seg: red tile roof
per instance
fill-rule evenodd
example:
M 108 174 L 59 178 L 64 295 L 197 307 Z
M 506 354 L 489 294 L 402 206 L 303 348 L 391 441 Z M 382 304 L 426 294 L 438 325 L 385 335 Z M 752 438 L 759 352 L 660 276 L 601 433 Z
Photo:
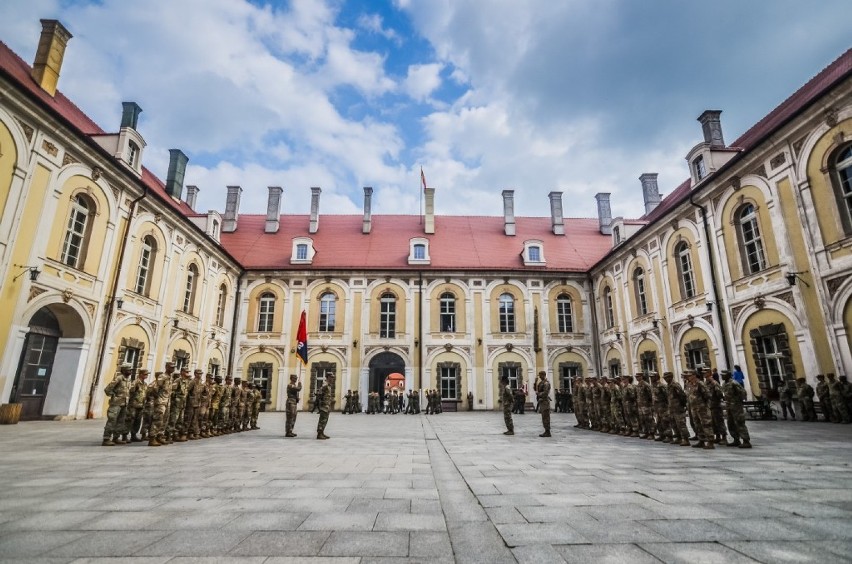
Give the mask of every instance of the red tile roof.
M 425 235 L 418 216 L 398 215 L 373 215 L 371 234 L 362 234 L 362 215 L 344 215 L 320 216 L 318 233 L 308 234 L 309 215 L 281 215 L 279 233 L 264 234 L 265 215 L 240 215 L 236 232 L 221 234 L 222 244 L 248 269 L 303 269 L 304 265 L 290 265 L 293 237 L 311 237 L 316 253 L 310 268 L 324 270 L 346 269 L 387 270 L 474 270 L 587 271 L 611 248 L 611 237 L 599 234 L 598 219 L 565 219 L 565 236 L 551 234 L 551 221 L 549 217 L 516 217 L 516 236 L 505 236 L 503 217 L 462 216 L 439 216 L 435 218 L 436 234 Z M 421 237 L 429 240 L 430 266 L 408 265 L 410 238 Z M 545 267 L 525 267 L 521 256 L 525 240 L 542 240 L 543 254 L 547 262 Z

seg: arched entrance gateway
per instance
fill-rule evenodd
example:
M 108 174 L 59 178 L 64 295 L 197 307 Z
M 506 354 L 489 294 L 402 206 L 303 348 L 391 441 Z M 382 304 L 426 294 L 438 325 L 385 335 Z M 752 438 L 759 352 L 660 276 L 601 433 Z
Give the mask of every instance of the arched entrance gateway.
M 385 381 L 388 376 L 393 373 L 405 374 L 405 365 L 404 361 L 399 355 L 389 352 L 382 352 L 369 361 L 369 392 L 378 392 L 383 399 L 385 391 Z
M 21 420 L 38 419 L 46 415 L 66 414 L 70 412 L 76 389 L 77 374 L 82 354 L 82 344 L 85 331 L 82 320 L 72 308 L 63 304 L 53 304 L 40 308 L 30 320 L 10 397 L 11 402 L 22 404 Z

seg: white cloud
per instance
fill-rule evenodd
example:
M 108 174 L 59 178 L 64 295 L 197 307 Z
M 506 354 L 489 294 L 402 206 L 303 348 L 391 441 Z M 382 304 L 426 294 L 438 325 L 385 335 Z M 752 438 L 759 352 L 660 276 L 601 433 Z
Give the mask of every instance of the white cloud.
M 380 35 L 385 38 L 392 41 L 397 45 L 402 45 L 402 39 L 396 31 L 390 28 L 383 27 L 383 18 L 378 14 L 362 14 L 358 19 L 357 23 L 360 28 L 373 33 Z
M 404 82 L 404 88 L 407 94 L 414 99 L 421 102 L 427 100 L 430 95 L 442 85 L 440 74 L 444 66 L 439 63 L 430 63 L 428 64 L 417 64 L 409 66 L 407 76 Z

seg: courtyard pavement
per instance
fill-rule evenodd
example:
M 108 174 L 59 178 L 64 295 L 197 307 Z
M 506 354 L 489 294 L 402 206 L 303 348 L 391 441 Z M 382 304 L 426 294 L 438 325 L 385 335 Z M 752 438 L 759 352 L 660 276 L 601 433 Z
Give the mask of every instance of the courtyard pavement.
M 754 449 L 717 448 L 713 452 L 575 429 L 573 415 L 553 414 L 553 439 L 539 439 L 540 418 L 537 414 L 515 415 L 516 436 L 503 436 L 502 413 L 466 412 L 429 416 L 332 414 L 327 431 L 332 440 L 315 441 L 316 414 L 299 413 L 296 439 L 283 440 L 284 414 L 261 414 L 261 430 L 155 448 L 139 443 L 108 448 L 99 446 L 103 421 L 27 422 L 0 428 L 0 561 L 17 562 L 257 563 L 502 562 L 687 562 L 820 562 L 852 562 L 852 426 L 793 422 L 749 422 Z

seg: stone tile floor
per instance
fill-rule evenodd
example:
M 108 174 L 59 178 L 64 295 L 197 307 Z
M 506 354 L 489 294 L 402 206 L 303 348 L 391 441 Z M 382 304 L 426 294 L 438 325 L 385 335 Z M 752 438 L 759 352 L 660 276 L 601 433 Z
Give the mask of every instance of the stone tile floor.
M 283 414 L 262 414 L 261 430 L 156 448 L 136 444 L 106 448 L 99 446 L 103 421 L 32 422 L 0 427 L 0 561 L 7 562 L 275 563 L 472 562 L 631 562 L 820 562 L 852 562 L 852 426 L 779 421 L 749 423 L 755 449 L 718 448 L 712 452 L 573 429 L 573 415 L 553 414 L 553 439 L 539 439 L 540 419 L 535 413 L 516 417 L 516 436 L 503 436 L 502 414 L 477 412 L 432 416 L 332 415 L 327 431 L 333 440 L 313 440 L 316 415 L 300 413 L 297 425 L 298 439 L 283 440 Z

